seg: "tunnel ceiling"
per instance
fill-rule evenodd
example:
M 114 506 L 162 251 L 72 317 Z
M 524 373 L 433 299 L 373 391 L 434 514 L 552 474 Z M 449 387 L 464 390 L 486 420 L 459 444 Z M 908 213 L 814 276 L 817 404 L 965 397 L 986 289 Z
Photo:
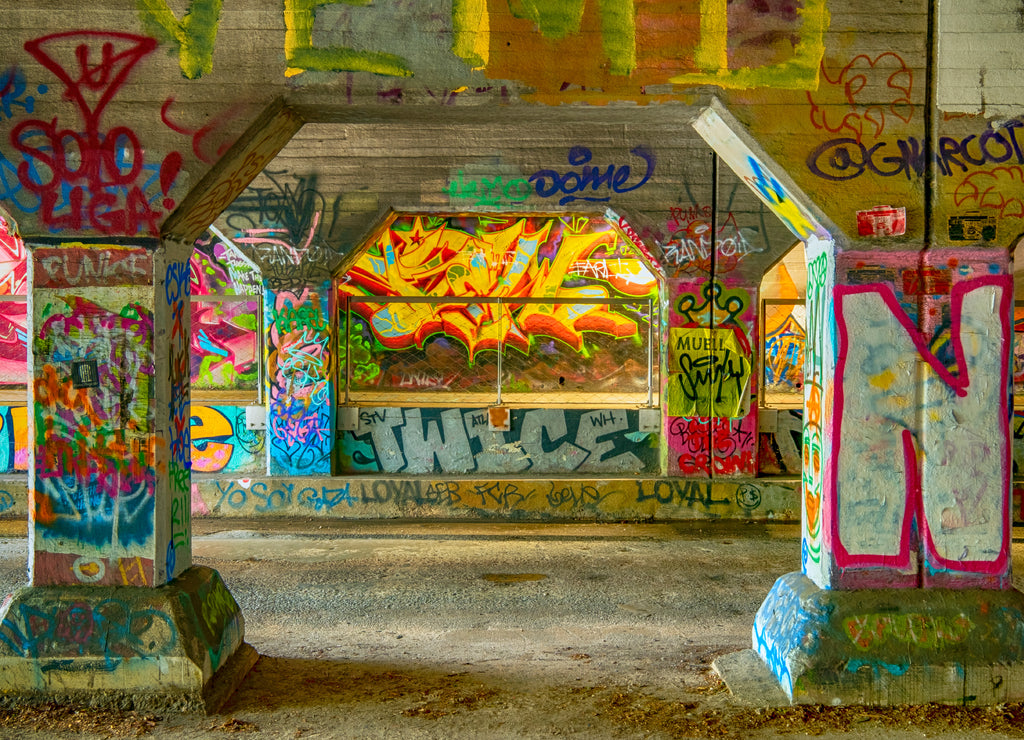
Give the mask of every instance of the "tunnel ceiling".
M 307 123 L 213 225 L 236 242 L 273 282 L 327 279 L 343 258 L 389 210 L 551 212 L 612 210 L 627 221 L 672 275 L 682 273 L 706 274 L 711 265 L 712 151 L 689 125 L 692 109 L 679 107 L 662 111 L 630 110 L 583 111 L 521 114 L 513 110 L 501 117 L 435 118 Z M 725 165 L 719 167 L 716 272 L 758 277 L 794 243 L 790 234 Z

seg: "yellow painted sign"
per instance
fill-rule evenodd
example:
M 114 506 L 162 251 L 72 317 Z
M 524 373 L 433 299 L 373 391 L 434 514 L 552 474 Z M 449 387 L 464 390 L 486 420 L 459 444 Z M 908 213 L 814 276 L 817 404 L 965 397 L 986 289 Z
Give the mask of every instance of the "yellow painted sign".
M 742 346 L 736 333 L 732 329 L 672 328 L 669 333 L 669 379 L 667 392 L 668 416 L 728 417 L 733 418 L 744 416 L 749 408 L 749 384 L 752 366 L 750 354 Z

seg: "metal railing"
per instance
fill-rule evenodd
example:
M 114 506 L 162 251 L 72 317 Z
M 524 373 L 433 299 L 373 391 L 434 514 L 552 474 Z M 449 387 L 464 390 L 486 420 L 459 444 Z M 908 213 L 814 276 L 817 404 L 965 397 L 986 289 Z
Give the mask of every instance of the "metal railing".
M 659 365 L 657 358 L 658 319 L 653 298 L 612 298 L 598 297 L 530 298 L 472 297 L 466 298 L 343 296 L 339 306 L 341 403 L 346 404 L 402 405 L 527 405 L 649 407 L 658 405 Z

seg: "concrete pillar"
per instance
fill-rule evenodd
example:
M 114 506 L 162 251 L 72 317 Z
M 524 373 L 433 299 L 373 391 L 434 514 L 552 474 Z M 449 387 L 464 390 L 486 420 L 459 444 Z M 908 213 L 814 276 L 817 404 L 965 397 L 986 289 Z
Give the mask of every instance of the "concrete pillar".
M 330 280 L 312 285 L 286 288 L 266 287 L 264 309 L 267 344 L 267 388 L 268 406 L 267 427 L 270 475 L 330 475 L 332 471 L 332 455 L 335 436 L 335 394 L 333 374 L 334 360 L 334 305 Z
M 668 474 L 673 476 L 702 477 L 755 476 L 757 463 L 756 347 L 758 334 L 756 317 L 757 289 L 744 286 L 737 280 L 707 277 L 695 279 L 671 279 L 668 284 L 670 300 L 667 358 L 665 437 L 668 449 Z
M 808 279 L 803 492 L 802 571 L 781 577 L 755 617 L 754 646 L 793 702 L 898 704 L 923 702 L 994 703 L 1024 699 L 1024 597 L 1011 587 L 1010 561 L 1011 439 L 1009 424 L 1013 286 L 1005 252 L 985 249 L 882 252 L 836 251 L 830 241 L 807 240 Z
M 1005 252 L 997 249 L 899 249 L 875 243 L 869 251 L 846 250 L 836 243 L 837 228 L 823 220 L 810 201 L 718 102 L 711 104 L 692 125 L 805 246 L 808 272 L 802 491 L 802 570 L 779 578 L 754 618 L 753 647 L 791 702 L 885 704 L 937 702 L 985 704 L 1024 700 L 1024 596 L 1011 587 L 1010 560 L 1011 439 L 1010 413 L 1013 282 Z M 730 689 L 754 669 L 748 662 L 715 661 Z
M 29 585 L 13 594 L 0 615 L 0 695 L 8 702 L 58 699 L 150 707 L 209 708 L 227 695 L 252 664 L 255 652 L 243 643 L 244 624 L 238 606 L 215 571 L 191 565 L 189 441 L 189 247 L 151 243 L 129 246 L 89 243 L 36 243 L 31 247 L 29 314 L 31 405 Z

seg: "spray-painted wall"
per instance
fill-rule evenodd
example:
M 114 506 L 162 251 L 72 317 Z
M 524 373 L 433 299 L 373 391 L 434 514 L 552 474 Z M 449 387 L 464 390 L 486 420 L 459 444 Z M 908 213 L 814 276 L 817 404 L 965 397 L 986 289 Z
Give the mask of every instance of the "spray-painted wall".
M 361 473 L 469 474 L 567 473 L 616 475 L 639 474 L 656 475 L 660 474 L 658 434 L 639 431 L 639 412 L 634 410 L 513 409 L 508 432 L 490 430 L 488 409 L 439 408 L 406 409 L 389 407 L 359 409 L 357 430 L 345 432 L 340 444 L 341 466 L 346 472 Z
M 365 6 L 331 2 L 191 0 L 186 11 L 164 3 L 121 0 L 86 9 L 47 0 L 12 14 L 0 50 L 0 203 L 11 219 L 0 232 L 0 298 L 25 296 L 24 247 L 10 233 L 70 244 L 88 236 L 119 240 L 164 237 L 196 244 L 190 273 L 192 410 L 169 408 L 174 434 L 168 462 L 201 475 L 296 477 L 337 473 L 495 474 L 578 472 L 693 478 L 781 475 L 802 480 L 804 508 L 813 513 L 829 500 L 812 471 L 828 452 L 829 386 L 814 346 L 803 356 L 801 336 L 830 319 L 793 310 L 769 321 L 759 285 L 766 269 L 822 222 L 843 249 L 892 252 L 891 269 L 910 270 L 919 249 L 984 244 L 1007 248 L 1024 227 L 1018 83 L 999 75 L 999 56 L 978 61 L 964 48 L 998 52 L 959 8 L 938 7 L 939 58 L 928 49 L 928 4 L 809 0 L 796 3 L 688 0 L 669 13 L 647 0 L 380 2 Z M 607 208 L 663 274 L 657 360 L 659 426 L 651 432 L 634 403 L 565 407 L 549 399 L 515 408 L 508 431 L 480 430 L 484 403 L 369 398 L 358 402 L 354 428 L 339 423 L 349 386 L 340 373 L 363 347 L 343 320 L 344 266 L 390 208 L 438 214 L 602 212 Z M 737 160 L 688 125 L 708 102 L 694 94 L 713 88 L 765 157 Z M 27 410 L 17 387 L 1 388 L 0 472 L 28 470 Z M 0 300 L 0 383 L 25 371 L 25 302 Z M 117 267 L 85 260 L 85 272 L 62 275 L 60 260 L 40 259 L 38 269 L 77 287 Z M 167 304 L 169 352 L 183 357 L 182 298 Z M 760 410 L 763 393 L 807 393 L 806 410 Z M 993 28 L 1016 29 L 1012 2 L 987 5 L 983 15 Z M 926 70 L 932 64 L 939 85 L 938 114 L 926 118 Z M 810 193 L 817 219 L 811 229 L 791 194 Z M 824 289 L 813 259 L 808 264 L 808 291 Z M 407 374 L 420 391 L 432 376 L 421 367 Z M 401 350 L 409 367 L 437 358 Z M 590 349 L 590 365 L 619 354 Z
M 36 581 L 56 583 L 121 583 L 119 572 L 136 569 L 139 582 L 154 583 L 154 511 L 156 487 L 155 411 L 152 405 L 154 362 L 152 254 L 145 249 L 109 247 L 105 249 L 84 246 L 49 250 L 40 246 L 34 254 L 37 260 L 56 258 L 64 263 L 68 274 L 103 254 L 105 264 L 116 267 L 72 291 L 42 270 L 35 271 L 34 296 L 33 374 L 35 467 L 33 493 L 34 560 L 31 567 Z M 115 292 L 109 287 L 122 279 L 127 283 Z M 106 556 L 113 551 L 120 554 L 116 561 Z
M 186 12 L 159 2 L 108 2 L 97 13 L 45 0 L 36 14 L 13 17 L 3 44 L 3 202 L 25 234 L 157 235 L 194 185 L 276 98 L 295 102 L 306 120 L 329 119 L 338 127 L 384 122 L 412 126 L 425 140 L 447 125 L 435 113 L 472 108 L 522 142 L 505 113 L 517 107 L 534 111 L 528 129 L 563 122 L 566 107 L 579 103 L 599 112 L 593 119 L 627 115 L 635 127 L 641 110 L 677 104 L 684 119 L 695 88 L 712 86 L 765 148 L 846 234 L 858 234 L 858 215 L 884 203 L 906 208 L 907 236 L 924 234 L 922 177 L 933 152 L 939 163 L 940 197 L 934 226 L 954 217 L 952 242 L 972 233 L 968 211 L 1013 222 L 1024 217 L 1013 206 L 1022 190 L 1013 170 L 1024 162 L 1017 140 L 1019 84 L 1000 70 L 1018 32 L 985 35 L 992 29 L 1016 29 L 1011 0 L 988 4 L 982 12 L 943 4 L 936 11 L 940 58 L 932 59 L 926 42 L 929 4 L 807 0 L 798 3 L 688 0 L 668 14 L 649 1 L 522 3 L 494 0 L 421 3 L 387 0 L 369 6 L 277 0 L 226 5 L 218 0 L 192 0 Z M 436 200 L 443 193 L 466 208 L 522 205 L 525 199 L 566 197 L 552 180 L 535 195 L 531 176 L 543 170 L 562 172 L 582 164 L 583 151 L 538 159 L 522 171 L 516 166 L 521 142 L 495 141 L 483 160 L 452 162 L 450 176 L 431 182 Z M 316 188 L 331 206 L 331 228 L 360 230 L 359 213 L 375 209 L 380 190 L 348 176 L 345 188 Z M 273 177 L 328 180 L 347 166 L 307 160 L 278 161 Z M 617 164 L 645 167 L 635 141 L 579 140 L 572 145 L 586 148 L 603 167 L 599 148 L 614 143 Z M 936 69 L 940 115 L 933 141 L 924 141 L 925 67 Z M 735 238 L 724 208 L 718 223 L 726 262 L 752 242 Z M 700 236 L 690 231 L 673 246 L 677 253 L 708 259 Z M 670 205 L 682 212 L 711 205 L 683 198 Z M 209 200 L 228 207 L 237 192 Z M 285 217 L 300 225 L 307 207 Z M 62 154 L 82 152 L 84 167 Z M 635 103 L 627 114 L 611 103 Z M 1007 235 L 1020 232 L 1015 223 L 1006 223 Z M 263 169 L 254 158 L 246 174 Z M 673 241 L 663 221 L 663 244 Z M 325 141 L 336 150 L 342 136 Z
M 972 583 L 1003 583 L 1009 571 L 1010 435 L 1009 389 L 1012 285 L 1000 255 L 975 251 L 948 251 L 912 262 L 906 254 L 845 253 L 837 260 L 832 295 L 825 299 L 835 307 L 823 326 L 832 340 L 815 352 L 827 367 L 833 361 L 834 388 L 823 396 L 832 409 L 822 417 L 828 473 L 812 479 L 824 487 L 820 505 L 830 526 L 818 539 L 809 527 L 804 553 L 811 559 L 817 543 L 824 543 L 822 560 L 806 569 L 819 582 L 893 585 L 902 582 L 965 587 Z

